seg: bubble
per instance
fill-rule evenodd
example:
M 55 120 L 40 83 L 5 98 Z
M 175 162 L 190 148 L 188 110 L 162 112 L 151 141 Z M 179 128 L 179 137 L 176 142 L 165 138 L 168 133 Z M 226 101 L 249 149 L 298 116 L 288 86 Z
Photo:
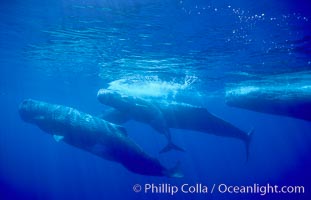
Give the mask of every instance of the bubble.
M 179 81 L 165 81 L 161 80 L 158 76 L 153 76 L 137 77 L 133 79 L 121 79 L 110 82 L 108 89 L 110 90 L 117 91 L 121 93 L 126 95 L 143 97 L 148 98 L 160 98 L 165 97 L 163 98 L 174 97 L 178 93 L 187 89 L 191 87 L 193 83 L 197 81 L 197 76 L 192 76 L 186 75 L 184 79 Z

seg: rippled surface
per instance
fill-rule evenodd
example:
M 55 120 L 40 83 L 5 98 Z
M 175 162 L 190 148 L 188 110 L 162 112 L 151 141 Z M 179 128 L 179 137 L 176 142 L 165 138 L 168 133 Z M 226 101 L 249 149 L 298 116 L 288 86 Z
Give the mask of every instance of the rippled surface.
M 12 24 L 2 23 L 2 32 L 7 32 L 12 37 L 19 32 L 21 28 L 26 30 L 27 39 L 22 48 L 23 57 L 31 64 L 31 69 L 36 69 L 42 71 L 48 76 L 53 76 L 60 73 L 71 74 L 78 74 L 82 76 L 100 77 L 105 82 L 131 77 L 142 76 L 156 76 L 164 80 L 182 79 L 186 76 L 194 76 L 198 78 L 198 88 L 203 89 L 202 85 L 210 85 L 207 90 L 222 89 L 223 83 L 232 82 L 242 79 L 249 79 L 255 76 L 305 70 L 309 69 L 311 65 L 310 54 L 310 25 L 311 21 L 307 15 L 286 10 L 285 3 L 280 5 L 278 10 L 271 11 L 274 5 L 266 6 L 262 3 L 258 3 L 252 7 L 243 6 L 239 7 L 235 4 L 198 1 L 193 3 L 187 1 L 155 2 L 144 1 L 124 2 L 94 1 L 86 2 L 66 1 L 55 7 L 53 17 L 48 5 L 43 5 L 43 10 L 26 4 L 16 8 L 16 12 L 25 11 L 20 14 L 26 19 L 18 19 Z M 46 17 L 39 17 L 42 13 Z

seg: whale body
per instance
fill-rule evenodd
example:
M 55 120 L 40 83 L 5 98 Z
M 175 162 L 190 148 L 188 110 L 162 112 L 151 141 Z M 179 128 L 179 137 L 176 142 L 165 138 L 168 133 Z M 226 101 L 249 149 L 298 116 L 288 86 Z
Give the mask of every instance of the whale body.
M 57 140 L 61 140 L 70 145 L 89 152 L 102 158 L 122 164 L 128 170 L 138 174 L 153 176 L 182 177 L 177 168 L 169 169 L 163 166 L 160 162 L 143 151 L 143 149 L 127 136 L 124 128 L 88 114 L 79 111 L 73 108 L 60 105 L 57 105 L 31 99 L 27 99 L 22 102 L 19 107 L 19 113 L 22 119 L 26 122 L 37 125 L 40 129 L 52 135 Z
M 258 112 L 285 116 L 304 120 L 311 121 L 311 72 L 301 72 L 297 73 L 291 73 L 279 75 L 269 76 L 261 80 L 246 81 L 227 87 L 226 92 L 226 103 L 230 106 L 246 109 Z
M 155 105 L 143 99 L 136 97 L 132 96 L 122 95 L 120 93 L 105 89 L 100 89 L 98 92 L 97 97 L 100 102 L 104 104 L 115 108 L 122 113 L 126 113 L 126 115 L 137 121 L 149 124 L 153 128 L 160 133 L 166 136 L 168 142 L 167 146 L 160 151 L 161 153 L 169 151 L 175 149 L 175 150 L 184 151 L 184 150 L 176 145 L 172 141 L 171 134 L 169 128 L 161 110 Z
M 159 102 L 152 101 L 152 102 L 136 97 L 131 97 L 130 100 L 139 100 L 137 104 L 141 105 L 145 101 L 144 105 L 148 105 L 150 104 L 158 109 L 161 114 L 165 125 L 169 128 L 183 129 L 197 131 L 205 133 L 212 134 L 219 136 L 235 138 L 242 140 L 246 146 L 246 153 L 248 159 L 249 151 L 249 146 L 253 130 L 248 133 L 243 131 L 226 121 L 210 113 L 206 108 L 198 107 L 189 104 L 172 102 L 168 103 L 163 101 Z M 152 128 L 153 126 L 148 120 L 137 120 L 136 116 L 133 116 L 132 113 L 139 113 L 139 110 L 136 110 L 133 102 L 127 103 L 129 98 L 128 96 L 124 96 L 116 92 L 102 89 L 98 93 L 98 100 L 104 104 L 112 107 L 115 109 L 108 109 L 107 112 L 103 113 L 102 118 L 113 123 L 122 124 L 129 120 L 134 120 L 150 124 Z M 149 106 L 145 106 L 145 110 L 149 110 Z M 144 114 L 140 113 L 142 119 Z M 133 110 L 135 111 L 128 112 L 128 110 Z

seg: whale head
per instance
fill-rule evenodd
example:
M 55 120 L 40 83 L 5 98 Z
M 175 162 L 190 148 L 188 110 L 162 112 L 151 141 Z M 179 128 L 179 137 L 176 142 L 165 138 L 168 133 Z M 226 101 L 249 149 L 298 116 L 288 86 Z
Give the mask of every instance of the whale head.
M 64 127 L 63 123 L 65 116 L 66 112 L 64 115 L 59 115 L 61 114 L 57 111 L 60 109 L 60 105 L 54 105 L 44 102 L 31 99 L 25 99 L 19 106 L 19 114 L 22 120 L 28 123 L 31 123 L 36 125 L 42 130 L 48 133 L 53 134 L 60 132 L 60 130 Z
M 110 106 L 113 106 L 122 98 L 120 94 L 111 90 L 105 89 L 100 89 L 98 92 L 97 97 L 99 101 L 103 104 Z
M 38 101 L 30 99 L 25 99 L 27 100 L 23 100 L 21 104 L 19 106 L 19 112 L 21 119 L 27 122 L 34 122 L 35 120 L 43 117 L 45 113 L 44 106 Z
M 57 122 L 58 121 L 54 119 L 55 117 L 55 107 L 51 107 L 51 104 L 31 99 L 27 99 L 22 101 L 22 102 L 19 106 L 19 114 L 22 120 L 26 122 L 35 124 L 41 127 L 46 126 L 46 124 L 53 122 Z

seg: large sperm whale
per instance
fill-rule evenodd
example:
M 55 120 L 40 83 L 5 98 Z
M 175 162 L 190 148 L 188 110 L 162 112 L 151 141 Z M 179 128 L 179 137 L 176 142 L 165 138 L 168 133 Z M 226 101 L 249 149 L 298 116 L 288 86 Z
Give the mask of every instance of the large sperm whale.
M 114 91 L 104 89 L 100 89 L 97 96 L 98 100 L 104 104 L 112 107 L 115 109 L 108 109 L 107 112 L 102 115 L 102 118 L 115 123 L 121 124 L 129 120 L 134 120 L 145 123 L 150 124 L 150 126 L 158 130 L 151 120 L 153 115 L 147 112 L 156 109 L 161 115 L 161 126 L 166 126 L 165 129 L 174 128 L 192 130 L 212 134 L 219 136 L 235 138 L 242 140 L 245 144 L 246 148 L 247 160 L 249 156 L 249 146 L 253 130 L 247 133 L 227 122 L 210 113 L 206 108 L 198 107 L 183 103 L 168 103 L 163 101 L 159 102 L 152 102 L 136 97 L 126 96 Z M 144 109 L 144 113 L 140 111 Z
M 150 156 L 142 150 L 143 149 L 127 136 L 124 128 L 118 125 L 113 124 L 101 119 L 79 111 L 75 109 L 61 105 L 57 105 L 31 99 L 27 99 L 22 102 L 19 107 L 19 113 L 23 121 L 37 125 L 40 129 L 52 135 L 57 141 L 61 140 L 68 144 L 96 155 L 102 158 L 122 164 L 128 170 L 138 174 L 154 176 L 181 177 L 182 175 L 178 172 L 177 167 L 172 169 L 168 169 L 162 165 L 158 160 Z
M 226 103 L 230 106 L 246 109 L 258 112 L 291 117 L 308 121 L 311 122 L 311 71 L 306 72 L 290 73 L 278 75 L 268 76 L 260 80 L 254 80 L 246 81 L 226 87 Z

